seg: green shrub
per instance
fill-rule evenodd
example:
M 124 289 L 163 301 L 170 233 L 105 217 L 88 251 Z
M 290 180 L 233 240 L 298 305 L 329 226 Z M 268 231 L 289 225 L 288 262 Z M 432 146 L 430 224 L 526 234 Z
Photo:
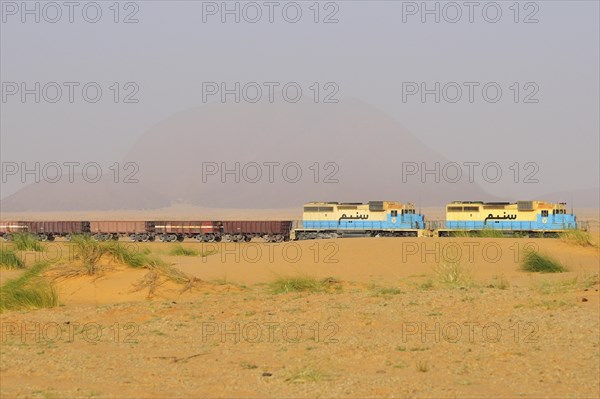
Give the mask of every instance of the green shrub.
M 194 249 L 188 248 L 183 247 L 181 244 L 176 244 L 171 250 L 169 254 L 173 256 L 197 256 L 201 253 L 200 252 Z
M 24 268 L 24 262 L 19 258 L 15 252 L 6 248 L 0 248 L 0 267 L 7 269 L 20 269 Z
M 123 245 L 118 242 L 108 242 L 103 244 L 105 254 L 110 255 L 115 262 L 121 263 L 129 266 L 133 268 L 142 268 L 150 263 L 150 251 L 147 247 L 140 251 L 137 250 L 137 245 L 133 251 L 130 245 Z
M 27 233 L 14 233 L 12 240 L 14 245 L 17 250 L 22 251 L 44 251 L 45 249 L 43 245 L 38 241 L 36 237 L 31 234 Z
M 531 272 L 552 273 L 559 273 L 566 272 L 567 268 L 562 265 L 557 261 L 545 255 L 542 255 L 534 251 L 526 251 L 522 264 L 522 270 Z
M 477 234 L 474 236 L 476 237 L 489 238 L 503 238 L 504 236 L 503 232 L 499 230 L 488 228 L 484 228 L 483 230 L 479 230 L 473 233 Z
M 58 306 L 59 304 L 57 291 L 47 280 L 40 276 L 41 272 L 48 267 L 49 263 L 45 262 L 41 262 L 36 264 L 19 277 L 8 281 L 0 289 L 0 313 L 9 310 L 16 310 L 46 308 Z
M 89 275 L 94 275 L 97 271 L 97 264 L 105 252 L 105 246 L 91 237 L 86 235 L 76 235 L 71 238 L 71 245 L 73 245 L 73 252 L 74 258 L 82 261 L 84 267 Z

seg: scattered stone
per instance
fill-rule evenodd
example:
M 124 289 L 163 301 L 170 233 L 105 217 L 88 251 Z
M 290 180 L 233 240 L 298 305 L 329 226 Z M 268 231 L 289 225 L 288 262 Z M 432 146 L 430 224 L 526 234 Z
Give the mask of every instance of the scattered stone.
M 263 372 L 262 375 L 264 377 L 268 377 L 272 376 L 272 373 L 268 372 Z
M 587 298 L 583 297 L 581 301 L 583 302 L 587 302 L 589 300 Z

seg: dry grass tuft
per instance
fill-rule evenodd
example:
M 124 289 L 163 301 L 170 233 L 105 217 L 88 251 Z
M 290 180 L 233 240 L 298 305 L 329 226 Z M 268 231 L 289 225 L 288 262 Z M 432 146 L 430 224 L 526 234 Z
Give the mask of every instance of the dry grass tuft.
M 307 275 L 299 275 L 301 276 L 289 277 L 280 277 L 268 284 L 269 289 L 272 294 L 278 294 L 296 292 L 305 292 L 314 293 L 325 292 L 333 290 L 341 291 L 341 281 L 332 277 L 325 278 L 320 280 Z
M 285 380 L 285 381 L 289 383 L 298 383 L 317 382 L 331 379 L 329 375 L 317 369 L 308 366 L 293 370 Z
M 592 241 L 590 233 L 586 231 L 580 230 L 569 230 L 560 234 L 560 238 L 565 242 L 573 244 L 584 247 L 596 247 L 599 246 Z
M 434 267 L 434 271 L 437 277 L 438 282 L 451 287 L 455 288 L 468 287 L 472 285 L 472 280 L 469 273 L 461 266 L 459 262 L 443 262 L 438 264 Z

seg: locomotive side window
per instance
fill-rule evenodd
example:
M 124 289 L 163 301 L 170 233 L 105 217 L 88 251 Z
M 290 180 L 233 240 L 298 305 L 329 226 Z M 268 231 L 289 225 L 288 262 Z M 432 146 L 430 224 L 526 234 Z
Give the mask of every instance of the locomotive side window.
M 397 217 L 397 215 L 398 211 L 396 210 L 392 210 L 391 213 L 391 217 Z
M 548 215 L 549 211 L 547 210 L 542 210 L 541 212 L 541 216 L 544 217 L 548 217 Z

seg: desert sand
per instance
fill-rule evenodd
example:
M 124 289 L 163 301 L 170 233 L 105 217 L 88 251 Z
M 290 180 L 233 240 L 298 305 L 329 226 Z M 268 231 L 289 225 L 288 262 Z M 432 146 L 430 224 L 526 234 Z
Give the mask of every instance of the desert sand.
M 174 244 L 156 243 L 130 244 L 133 251 L 148 248 L 172 266 L 202 280 L 188 291 L 176 284 L 161 285 L 150 298 L 147 290 L 134 291 L 133 286 L 147 274 L 109 261 L 100 275 L 55 281 L 61 307 L 2 313 L 1 377 L 1 397 L 61 398 L 66 397 L 290 397 L 527 397 L 576 398 L 600 396 L 600 300 L 598 279 L 600 258 L 598 247 L 583 247 L 557 239 L 477 238 L 359 238 L 268 244 L 259 242 L 217 244 L 183 243 L 207 256 L 173 256 L 168 253 Z M 545 274 L 521 271 L 520 260 L 526 247 L 552 257 L 569 268 L 567 273 Z M 271 293 L 269 284 L 280 277 L 305 276 L 328 281 L 324 292 Z M 459 264 L 465 284 L 448 284 L 444 277 L 446 264 Z M 49 254 L 60 253 L 64 262 L 69 262 L 69 243 L 55 242 Z M 51 255 L 23 253 L 28 266 Z M 2 284 L 21 272 L 1 270 Z M 592 236 L 598 242 L 597 229 Z

